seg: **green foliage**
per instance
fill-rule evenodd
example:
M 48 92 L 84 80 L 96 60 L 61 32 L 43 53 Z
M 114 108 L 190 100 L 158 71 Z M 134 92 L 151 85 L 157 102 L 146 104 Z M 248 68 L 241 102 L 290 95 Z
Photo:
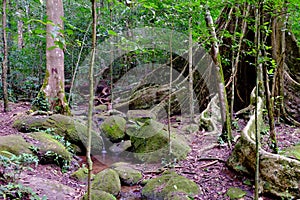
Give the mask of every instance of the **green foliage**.
M 35 167 L 38 163 L 38 158 L 32 154 L 28 154 L 24 153 L 18 156 L 6 151 L 1 151 L 0 154 L 0 198 L 1 196 L 5 199 L 40 199 L 32 190 L 31 188 L 23 186 L 23 185 L 17 182 L 22 171 L 29 170 L 33 170 L 30 166 L 31 164 L 35 164 Z

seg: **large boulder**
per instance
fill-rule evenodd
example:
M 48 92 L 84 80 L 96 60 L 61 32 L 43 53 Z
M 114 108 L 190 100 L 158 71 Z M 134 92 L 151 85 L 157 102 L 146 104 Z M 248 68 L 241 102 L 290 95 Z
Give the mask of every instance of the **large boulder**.
M 91 190 L 91 199 L 94 200 L 117 200 L 113 195 L 108 193 L 104 191 L 95 190 Z M 82 200 L 88 200 L 88 196 L 87 193 L 83 196 Z
M 102 171 L 95 175 L 94 179 L 92 182 L 92 189 L 95 190 L 104 191 L 114 195 L 115 196 L 116 196 L 120 193 L 121 189 L 121 184 L 118 173 L 112 169 L 106 169 Z
M 101 124 L 101 128 L 103 132 L 108 139 L 110 139 L 110 141 L 115 142 L 121 141 L 125 136 L 125 129 L 126 121 L 123 117 L 117 116 L 112 116 L 108 118 L 104 120 L 105 121 Z
M 138 183 L 142 178 L 143 177 L 141 171 L 134 169 L 129 163 L 119 162 L 120 163 L 115 163 L 110 167 L 113 169 L 117 172 L 121 180 L 121 182 L 125 183 L 127 185 L 134 185 Z
M 29 148 L 31 147 L 31 144 L 26 142 L 24 138 L 20 135 L 9 135 L 5 136 L 0 136 L 0 154 L 2 154 L 1 151 L 7 151 L 16 155 L 19 155 L 23 153 L 32 153 Z
M 53 163 L 58 164 L 62 167 L 64 165 L 65 161 L 70 162 L 72 158 L 72 154 L 68 151 L 64 145 L 55 139 L 50 135 L 46 133 L 40 132 L 35 132 L 28 135 L 28 136 L 35 140 L 30 142 L 34 144 L 32 145 L 37 148 L 37 153 L 42 163 Z
M 73 144 L 78 145 L 84 151 L 87 144 L 87 127 L 84 121 L 74 119 L 74 118 L 67 116 L 56 114 L 49 116 L 40 116 L 22 115 L 17 118 L 14 122 L 13 127 L 17 128 L 20 132 L 34 132 L 38 130 L 52 130 L 56 134 L 65 137 L 65 139 Z M 101 154 L 101 152 L 103 145 L 102 139 L 98 133 L 92 130 L 92 154 Z
M 174 172 L 172 172 L 166 171 L 168 172 L 164 172 L 162 176 L 149 180 L 145 186 L 142 190 L 142 194 L 146 199 L 151 200 L 160 200 L 169 199 L 176 193 L 180 193 L 181 196 L 193 196 L 198 195 L 200 191 L 198 185 L 192 181 L 184 177 L 179 175 Z
M 129 136 L 132 144 L 132 148 L 136 158 L 142 161 L 149 162 L 160 162 L 162 159 L 167 157 L 179 159 L 184 159 L 191 150 L 184 137 L 171 131 L 170 137 L 171 141 L 171 155 L 169 155 L 169 133 L 165 129 L 164 124 L 158 122 L 152 119 L 149 119 L 143 122 L 139 121 L 129 121 L 126 128 L 126 132 Z
M 293 199 L 300 198 L 300 187 L 299 183 L 300 177 L 300 161 L 296 159 L 281 155 L 269 153 L 261 148 L 259 149 L 260 163 L 259 167 L 260 171 L 260 182 L 259 189 L 261 193 L 267 193 L 275 195 L 282 198 Z M 227 162 L 228 166 L 236 171 L 240 173 L 251 175 L 253 176 L 255 173 L 256 147 L 255 142 L 255 117 L 256 116 L 252 115 L 246 126 L 241 133 L 241 136 L 232 153 Z M 263 107 L 263 102 L 261 98 L 258 98 L 258 121 L 262 123 Z

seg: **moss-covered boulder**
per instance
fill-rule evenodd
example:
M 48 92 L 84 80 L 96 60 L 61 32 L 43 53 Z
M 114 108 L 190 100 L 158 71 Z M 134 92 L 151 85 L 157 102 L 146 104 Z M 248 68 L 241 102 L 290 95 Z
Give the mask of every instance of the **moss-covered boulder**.
M 57 114 L 49 116 L 40 116 L 22 115 L 17 118 L 14 122 L 13 127 L 17 128 L 20 132 L 34 132 L 38 130 L 52 130 L 55 134 L 66 137 L 64 138 L 73 144 L 78 145 L 84 151 L 87 143 L 87 127 L 84 121 L 77 120 L 71 117 Z M 103 144 L 99 134 L 92 130 L 92 154 L 101 154 Z
M 127 125 L 126 132 L 129 136 L 132 144 L 132 148 L 136 158 L 142 161 L 147 162 L 160 162 L 162 158 L 166 158 L 169 154 L 169 136 L 168 132 L 164 129 L 164 125 L 152 119 L 149 119 L 144 122 L 136 121 L 130 121 Z M 182 159 L 186 158 L 187 155 L 191 150 L 184 137 L 171 131 L 171 147 L 172 151 L 171 154 L 171 158 Z
M 19 155 L 23 153 L 32 153 L 29 148 L 30 148 L 31 144 L 26 142 L 24 138 L 20 135 L 9 135 L 5 136 L 0 136 L 0 153 L 1 155 L 1 151 L 7 151 L 16 155 Z
M 91 193 L 91 199 L 94 200 L 117 200 L 113 195 L 104 191 L 94 190 L 92 190 Z M 88 196 L 87 193 L 83 196 L 82 200 L 88 200 Z
M 162 176 L 149 180 L 145 186 L 142 190 L 142 194 L 146 199 L 151 200 L 163 200 L 168 198 L 178 192 L 182 193 L 181 195 L 195 196 L 195 195 L 199 194 L 200 191 L 198 185 L 192 181 L 184 177 L 179 175 L 174 172 L 165 172 Z
M 167 195 L 168 196 L 163 199 L 165 200 L 191 200 L 190 196 L 184 192 L 179 192 L 181 191 L 177 192 L 177 191 L 175 192 L 171 192 Z
M 112 169 L 106 169 L 102 171 L 95 175 L 94 179 L 92 182 L 92 189 L 97 190 L 104 191 L 114 195 L 115 196 L 117 196 L 121 190 L 121 184 L 118 173 Z
M 244 197 L 244 196 L 248 193 L 239 188 L 233 187 L 231 187 L 231 189 L 230 187 L 226 193 L 227 196 L 232 200 L 236 199 L 240 199 Z
M 123 117 L 117 116 L 112 116 L 108 118 L 104 120 L 104 121 L 101 125 L 101 129 L 102 129 L 106 137 L 110 139 L 110 141 L 115 142 L 117 142 L 121 140 L 125 137 L 125 129 L 126 121 Z
M 142 178 L 143 177 L 141 171 L 135 169 L 127 163 L 121 162 L 120 163 L 116 163 L 111 166 L 111 168 L 115 170 L 118 174 L 122 182 L 128 185 L 134 185 L 138 183 Z
M 71 177 L 81 182 L 87 182 L 88 178 L 88 168 L 84 167 L 83 167 L 81 168 L 80 168 L 71 174 Z
M 40 132 L 35 132 L 28 135 L 35 141 L 32 141 L 32 145 L 38 148 L 38 152 L 37 153 L 42 163 L 53 163 L 57 164 L 62 165 L 64 161 L 71 161 L 72 157 L 72 154 L 66 149 L 64 145 L 55 139 L 50 135 L 46 133 Z

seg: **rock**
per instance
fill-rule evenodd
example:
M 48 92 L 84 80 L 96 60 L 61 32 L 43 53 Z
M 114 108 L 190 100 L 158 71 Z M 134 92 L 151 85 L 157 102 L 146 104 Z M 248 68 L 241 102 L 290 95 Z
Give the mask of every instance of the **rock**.
M 190 180 L 173 172 L 171 172 L 167 171 L 162 174 L 162 176 L 149 180 L 145 186 L 142 190 L 142 194 L 146 199 L 151 200 L 162 200 L 166 199 L 171 196 L 178 192 L 182 193 L 184 195 L 185 194 L 189 196 L 194 196 L 198 194 L 199 194 L 199 188 L 197 184 Z
M 86 183 L 88 179 L 88 168 L 84 167 L 82 168 L 80 168 L 76 171 L 71 174 L 71 178 L 72 177 L 76 180 L 81 181 L 79 182 L 84 182 Z
M 101 129 L 102 129 L 106 137 L 110 139 L 110 141 L 115 142 L 117 142 L 125 138 L 125 129 L 126 121 L 123 117 L 117 116 L 112 116 L 108 118 L 101 124 Z
M 33 132 L 39 130 L 52 130 L 56 134 L 65 137 L 65 139 L 71 143 L 76 145 L 80 147 L 83 151 L 86 149 L 87 139 L 87 127 L 84 121 L 76 120 L 74 118 L 67 116 L 56 114 L 49 116 L 37 116 L 23 115 L 18 117 L 14 122 L 13 127 L 17 129 L 22 132 Z M 103 145 L 102 140 L 100 136 L 96 131 L 92 131 L 92 154 L 97 154 L 95 155 L 101 154 L 102 147 Z
M 239 188 L 233 187 L 231 187 L 231 189 L 230 187 L 226 193 L 227 197 L 228 195 L 231 200 L 235 199 L 239 199 L 243 197 L 248 193 Z
M 187 194 L 183 192 L 170 192 L 164 200 L 191 200 L 188 194 Z
M 142 178 L 143 177 L 141 171 L 135 169 L 130 166 L 130 164 L 122 162 L 120 162 L 112 165 L 111 168 L 115 170 L 119 175 L 120 178 L 122 182 L 128 185 L 134 185 L 138 183 Z
M 54 180 L 49 180 L 45 178 L 30 176 L 26 176 L 19 180 L 23 183 L 24 186 L 29 186 L 34 192 L 38 193 L 41 198 L 44 194 L 49 199 L 70 199 L 70 196 L 72 193 L 73 197 L 76 192 L 75 189 L 63 184 L 58 181 Z
M 147 162 L 160 162 L 162 158 L 168 157 L 169 151 L 169 147 L 168 143 L 169 139 L 169 135 L 167 131 L 164 130 L 164 125 L 154 120 L 150 119 L 143 123 L 138 121 L 136 122 L 130 121 L 126 128 L 126 132 L 130 137 L 134 154 L 136 158 L 142 161 Z M 184 137 L 181 136 L 175 133 L 171 132 L 171 148 L 172 150 L 171 155 L 171 159 L 175 158 L 180 160 L 185 158 L 189 152 L 191 150 Z
M 134 120 L 138 119 L 139 121 L 143 121 L 148 119 L 152 119 L 156 120 L 156 117 L 154 113 L 149 110 L 128 110 L 127 116 L 129 120 Z
M 117 200 L 113 195 L 108 193 L 104 191 L 94 190 L 92 190 L 91 193 L 91 199 L 94 200 Z M 88 196 L 87 193 L 83 196 L 82 200 L 88 200 Z
M 125 151 L 132 146 L 131 143 L 131 141 L 129 140 L 125 140 L 127 141 L 122 141 L 118 143 L 114 143 L 110 148 L 109 146 L 109 150 L 114 153 L 121 153 Z
M 102 171 L 95 175 L 94 179 L 92 182 L 92 189 L 97 190 L 104 191 L 114 195 L 115 196 L 117 196 L 121 190 L 121 184 L 118 173 L 112 169 L 106 169 Z
M 187 134 L 191 134 L 197 132 L 199 129 L 199 125 L 195 124 L 186 124 L 188 125 L 184 125 L 182 128 L 183 131 Z
M 7 151 L 16 155 L 19 155 L 23 153 L 28 153 L 28 154 L 32 153 L 29 149 L 31 145 L 32 144 L 27 143 L 24 138 L 20 135 L 9 135 L 5 136 L 0 136 L 0 154 L 2 154 L 1 151 Z
M 72 157 L 71 153 L 67 150 L 63 144 L 56 140 L 50 135 L 46 133 L 40 132 L 35 132 L 28 135 L 35 140 L 35 142 L 32 146 L 38 147 L 38 153 L 37 153 L 41 161 L 41 163 L 48 163 L 46 164 L 53 163 L 58 164 L 61 166 L 63 166 L 64 161 L 71 161 Z

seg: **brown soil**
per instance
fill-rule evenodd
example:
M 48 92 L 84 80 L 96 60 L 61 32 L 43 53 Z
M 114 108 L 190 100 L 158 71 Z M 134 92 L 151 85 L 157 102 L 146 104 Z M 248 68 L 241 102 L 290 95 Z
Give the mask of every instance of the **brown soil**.
M 254 185 L 252 177 L 246 177 L 239 175 L 228 169 L 225 163 L 231 152 L 227 144 L 222 144 L 218 142 L 218 133 L 209 133 L 201 131 L 192 136 L 187 136 L 190 137 L 192 150 L 186 160 L 174 164 L 171 168 L 180 174 L 192 180 L 198 184 L 202 192 L 194 198 L 197 200 L 208 199 L 229 199 L 226 195 L 227 190 L 231 187 L 239 187 L 248 193 L 243 199 L 253 199 Z M 86 185 L 70 178 L 70 174 L 78 167 L 80 163 L 74 159 L 70 171 L 66 173 L 62 173 L 59 167 L 52 165 L 39 165 L 32 171 L 27 171 L 22 174 L 21 181 L 25 185 L 35 188 L 38 187 L 33 183 L 27 181 L 28 177 L 32 176 L 50 180 L 55 180 L 74 189 L 72 193 L 67 195 L 64 199 L 80 199 L 86 190 Z M 30 103 L 18 103 L 16 104 L 10 104 L 11 111 L 4 113 L 1 103 L 0 110 L 0 136 L 12 134 L 23 134 L 12 128 L 13 118 L 17 113 L 27 111 L 30 107 Z M 279 124 L 276 128 L 278 135 L 278 142 L 280 149 L 300 142 L 300 133 L 299 128 L 290 126 L 283 124 Z M 158 169 L 166 169 L 159 165 L 141 164 L 136 166 L 144 172 L 144 179 L 148 179 L 160 175 Z M 141 186 L 123 187 L 120 199 L 140 199 Z M 48 199 L 51 199 L 51 192 L 55 195 L 55 191 L 46 191 L 47 187 L 36 191 L 40 195 L 49 194 Z M 108 166 L 102 163 L 95 161 L 95 173 Z M 245 123 L 240 121 L 240 130 Z M 238 130 L 233 133 L 238 136 Z M 260 199 L 270 199 L 265 196 Z M 268 141 L 264 139 L 265 143 Z

